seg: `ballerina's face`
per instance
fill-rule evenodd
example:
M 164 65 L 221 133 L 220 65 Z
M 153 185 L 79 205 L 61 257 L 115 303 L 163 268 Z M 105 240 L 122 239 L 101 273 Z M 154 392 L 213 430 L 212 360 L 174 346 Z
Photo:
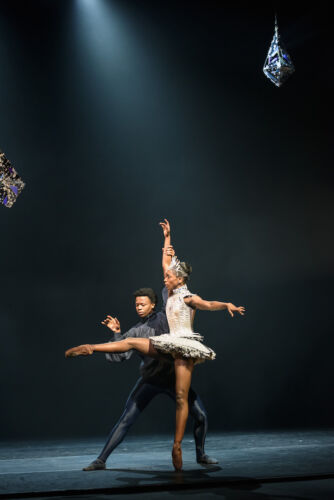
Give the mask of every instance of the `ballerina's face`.
M 152 302 L 148 296 L 137 296 L 135 302 L 137 314 L 142 318 L 146 317 L 147 316 L 153 312 L 155 305 L 156 304 Z
M 167 289 L 168 290 L 170 291 L 175 289 L 182 285 L 183 285 L 184 281 L 182 277 L 177 276 L 173 271 L 169 270 L 165 272 L 164 281 L 164 282 Z

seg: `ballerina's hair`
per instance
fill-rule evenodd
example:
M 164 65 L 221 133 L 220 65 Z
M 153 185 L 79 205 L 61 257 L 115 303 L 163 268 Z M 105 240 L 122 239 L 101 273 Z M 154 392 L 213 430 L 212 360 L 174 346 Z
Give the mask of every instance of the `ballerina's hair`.
M 184 274 L 182 274 L 185 283 L 187 282 L 189 278 L 191 273 L 192 273 L 192 267 L 189 263 L 185 262 L 180 262 L 180 265 Z
M 185 283 L 187 282 L 192 271 L 192 269 L 191 265 L 185 262 L 180 262 L 178 258 L 175 256 L 173 256 L 171 263 L 168 269 L 172 271 L 176 276 L 183 277 Z

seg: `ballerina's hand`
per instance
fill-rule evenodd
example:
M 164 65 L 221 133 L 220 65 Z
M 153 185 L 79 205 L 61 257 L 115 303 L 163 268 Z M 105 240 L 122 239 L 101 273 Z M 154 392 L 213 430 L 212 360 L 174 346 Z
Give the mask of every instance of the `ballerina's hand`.
M 92 346 L 88 344 L 84 344 L 86 345 L 82 345 L 66 350 L 65 355 L 66 358 L 70 357 L 74 357 L 82 355 L 89 355 L 93 354 L 94 350 Z
M 107 315 L 106 319 L 105 319 L 100 323 L 106 326 L 112 331 L 116 333 L 120 333 L 121 331 L 120 323 L 118 319 L 109 315 Z
M 164 236 L 165 238 L 169 236 L 170 234 L 170 225 L 167 219 L 164 219 L 164 222 L 160 222 L 159 225 L 162 227 Z
M 234 318 L 234 313 L 236 312 L 243 316 L 245 312 L 245 308 L 243 306 L 237 307 L 233 304 L 232 303 L 228 303 L 227 305 L 227 309 L 232 318 L 233 316 Z

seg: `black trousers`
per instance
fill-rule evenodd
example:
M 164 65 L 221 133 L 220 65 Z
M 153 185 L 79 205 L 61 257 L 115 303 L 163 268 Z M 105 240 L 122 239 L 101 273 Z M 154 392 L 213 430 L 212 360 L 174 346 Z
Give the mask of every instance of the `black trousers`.
M 141 377 L 131 392 L 126 403 L 124 411 L 119 420 L 110 432 L 106 443 L 98 458 L 105 462 L 111 453 L 123 440 L 128 431 L 140 414 L 157 394 L 166 394 L 175 401 L 175 392 L 174 388 L 167 388 L 145 382 Z M 193 417 L 194 423 L 193 431 L 194 435 L 197 457 L 204 455 L 204 444 L 207 431 L 207 415 L 203 404 L 199 397 L 191 387 L 189 393 L 189 414 Z

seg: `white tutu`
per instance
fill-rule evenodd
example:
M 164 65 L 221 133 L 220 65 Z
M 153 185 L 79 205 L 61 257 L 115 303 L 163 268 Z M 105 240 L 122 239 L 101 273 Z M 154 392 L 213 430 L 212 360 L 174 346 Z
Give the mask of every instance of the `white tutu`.
M 208 359 L 212 360 L 215 359 L 216 355 L 214 351 L 203 344 L 199 341 L 192 338 L 168 334 L 164 334 L 154 337 L 150 337 L 151 342 L 156 349 L 164 353 L 168 353 L 175 357 L 179 356 L 189 358 L 194 358 L 199 362 Z
M 151 342 L 156 349 L 161 352 L 170 354 L 174 357 L 179 357 L 192 358 L 197 363 L 207 360 L 213 360 L 216 356 L 215 352 L 200 341 L 204 338 L 201 335 L 192 331 L 192 309 L 184 303 L 184 298 L 192 295 L 188 290 L 186 285 L 174 290 L 172 295 L 167 299 L 166 310 L 170 333 L 164 334 L 150 338 Z

